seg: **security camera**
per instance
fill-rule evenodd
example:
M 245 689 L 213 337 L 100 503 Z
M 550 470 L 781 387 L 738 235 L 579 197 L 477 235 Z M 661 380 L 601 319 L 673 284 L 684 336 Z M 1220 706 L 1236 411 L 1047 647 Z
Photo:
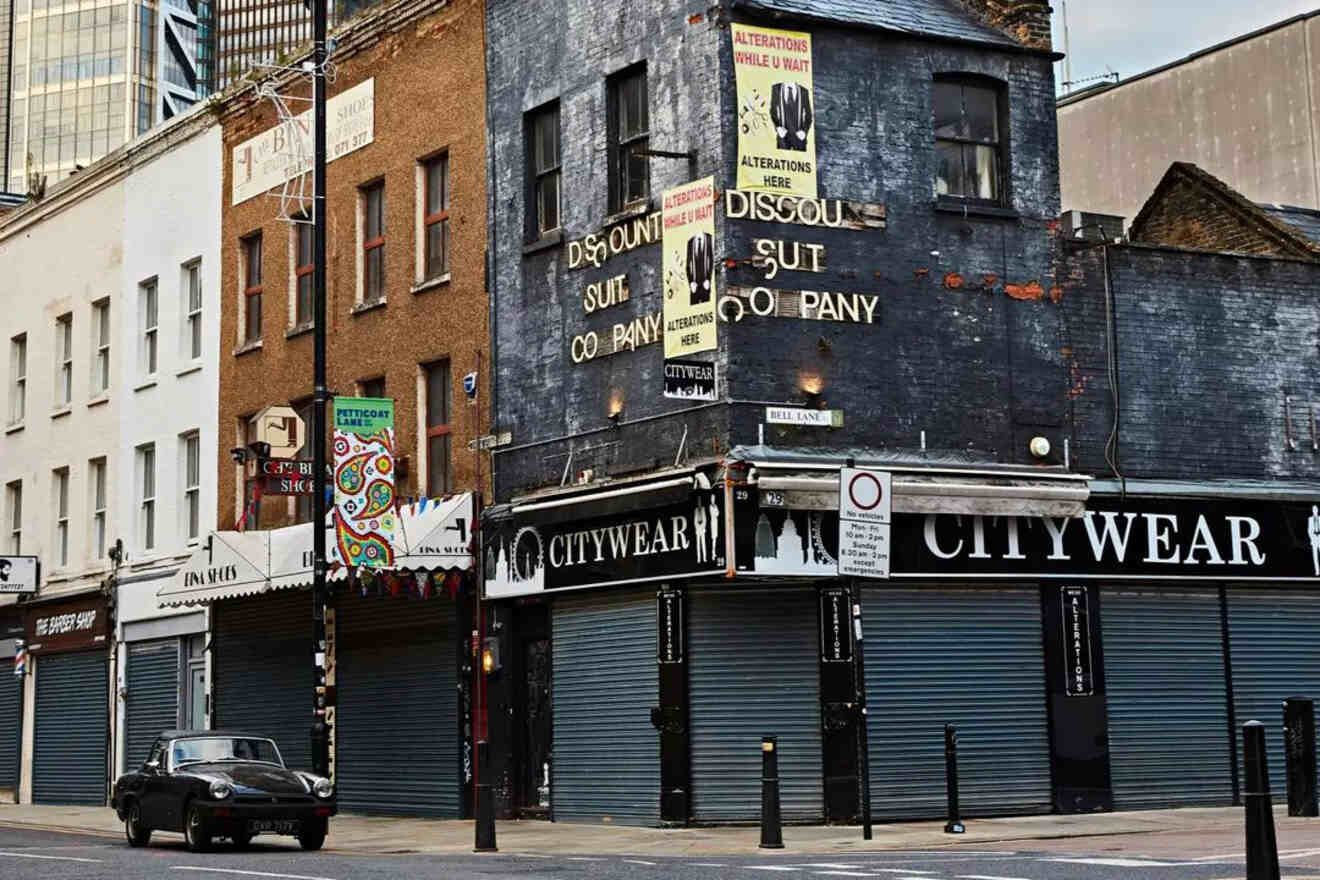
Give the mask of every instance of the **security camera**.
M 463 380 L 463 389 L 468 398 L 475 401 L 478 395 L 478 373 L 474 371 L 464 375 Z
M 246 460 L 248 453 L 247 448 L 242 446 L 232 447 L 230 451 L 231 458 L 238 464 L 243 464 Z

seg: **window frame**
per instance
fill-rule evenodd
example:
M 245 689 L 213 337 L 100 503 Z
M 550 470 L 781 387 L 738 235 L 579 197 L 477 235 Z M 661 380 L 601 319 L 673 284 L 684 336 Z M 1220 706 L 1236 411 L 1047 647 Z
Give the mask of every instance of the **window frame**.
M 361 226 L 359 235 L 361 267 L 359 274 L 360 304 L 375 305 L 386 301 L 387 278 L 385 249 L 387 228 L 384 178 L 377 178 L 359 186 L 359 199 Z M 371 236 L 372 212 L 372 201 L 377 195 L 379 199 L 377 215 L 379 223 L 378 234 Z M 379 262 L 378 288 L 373 293 L 371 267 L 373 258 L 378 253 Z
M 961 73 L 941 73 L 935 75 L 932 84 L 932 133 L 935 150 L 935 181 L 937 201 L 948 205 L 996 208 L 1007 208 L 1011 205 L 1010 180 L 1009 117 L 1007 85 L 1004 81 L 983 74 Z M 961 89 L 974 88 L 993 92 L 996 139 L 991 142 L 960 135 L 944 136 L 937 134 L 935 115 L 937 104 L 936 90 L 941 86 L 956 86 Z M 940 143 L 959 144 L 965 182 L 967 148 L 990 147 L 995 157 L 995 197 L 990 199 L 962 194 L 938 192 L 940 153 Z M 962 120 L 967 119 L 965 92 L 962 101 Z
M 242 345 L 254 344 L 262 339 L 264 318 L 264 238 L 261 229 L 240 238 L 242 277 L 240 283 L 242 309 L 239 330 Z M 254 330 L 252 302 L 256 303 Z M 252 274 L 254 269 L 259 277 L 253 282 Z
M 450 275 L 452 250 L 450 217 L 451 207 L 451 176 L 448 151 L 443 151 L 420 161 L 421 185 L 418 203 L 420 208 L 421 236 L 419 283 L 440 280 Z M 434 269 L 430 230 L 433 226 L 441 226 L 441 256 L 439 269 Z M 433 206 L 431 200 L 432 186 L 432 173 L 440 168 L 440 206 Z
M 111 338 L 110 315 L 111 301 L 108 296 L 92 303 L 93 327 L 93 342 L 94 354 L 90 389 L 92 399 L 107 394 L 110 388 L 111 370 Z
M 650 174 L 649 159 L 645 163 L 641 194 L 628 199 L 631 180 L 630 158 L 639 145 L 644 150 L 649 148 L 650 127 L 649 102 L 649 82 L 646 65 L 643 61 L 607 77 L 607 127 L 609 180 L 608 193 L 608 211 L 610 215 L 618 214 L 648 203 L 650 198 Z M 640 79 L 643 97 L 642 107 L 645 113 L 645 123 L 641 130 L 625 133 L 623 129 L 625 114 L 625 90 L 628 85 Z
M 525 119 L 527 178 L 526 214 L 527 238 L 533 242 L 551 237 L 562 232 L 563 225 L 562 206 L 562 173 L 563 157 L 560 101 L 555 99 L 527 112 Z M 552 118 L 555 135 L 555 154 L 553 163 L 541 166 L 539 127 L 542 120 Z M 555 182 L 555 223 L 547 227 L 544 218 L 543 183 L 553 178 Z
M 443 358 L 421 364 L 421 401 L 423 409 L 419 424 L 420 432 L 424 443 L 426 462 L 424 493 L 426 497 L 442 497 L 451 493 L 454 482 L 452 469 L 453 459 L 452 448 L 453 424 L 452 365 L 449 359 Z M 436 402 L 432 399 L 432 371 L 443 370 L 444 385 L 443 420 L 432 420 Z M 432 483 L 436 464 L 432 441 L 443 439 L 443 443 L 434 444 L 444 449 L 444 461 L 443 486 L 437 487 Z
M 55 544 L 56 568 L 62 569 L 68 567 L 69 563 L 70 536 L 69 531 L 69 508 L 70 472 L 68 466 L 52 470 L 54 496 Z
M 184 264 L 182 268 L 182 300 L 184 320 L 184 343 L 188 361 L 198 361 L 202 360 L 204 343 L 202 321 L 204 301 L 201 272 L 202 260 L 198 258 Z
M 6 523 L 11 555 L 21 555 L 23 494 L 22 479 L 6 483 Z
M 11 368 L 9 425 L 19 425 L 24 422 L 26 414 L 27 356 L 27 333 L 20 333 L 11 338 Z
M 181 531 L 186 543 L 194 543 L 200 539 L 200 486 L 201 460 L 200 431 L 195 429 L 180 435 L 182 480 Z
M 90 548 L 93 561 L 105 558 L 107 533 L 107 500 L 108 494 L 107 475 L 107 462 L 105 456 L 89 460 L 89 485 L 91 516 Z
M 71 311 L 56 317 L 56 338 L 55 342 L 56 370 L 55 384 L 57 412 L 71 407 L 73 396 L 73 315 Z
M 155 513 L 157 485 L 155 443 L 147 443 L 137 447 L 138 509 L 137 514 L 139 546 L 143 551 L 155 550 L 156 540 L 156 522 Z
M 315 291 L 314 278 L 315 269 L 314 246 L 314 228 L 310 219 L 304 214 L 296 218 L 292 225 L 293 284 L 292 295 L 292 328 L 298 328 L 310 325 L 313 320 Z M 304 278 L 307 290 L 305 308 L 303 294 Z M 306 237 L 306 253 L 304 253 L 304 237 Z M 301 262 L 305 255 L 307 262 Z
M 152 277 L 139 283 L 140 311 L 140 348 L 139 366 L 143 378 L 157 375 L 159 364 L 159 287 L 158 278 Z

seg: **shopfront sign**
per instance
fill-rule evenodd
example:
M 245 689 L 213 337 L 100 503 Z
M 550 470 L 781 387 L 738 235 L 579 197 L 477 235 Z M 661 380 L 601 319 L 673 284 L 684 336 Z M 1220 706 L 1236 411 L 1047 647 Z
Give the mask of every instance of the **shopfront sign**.
M 1065 692 L 1070 697 L 1091 696 L 1094 692 L 1091 619 L 1089 593 L 1087 587 L 1073 586 L 1064 586 L 1060 588 L 1061 597 L 1065 671 Z
M 1309 504 L 1246 500 L 1129 497 L 1126 501 L 1093 497 L 1083 515 L 1073 518 L 957 515 L 953 514 L 894 514 L 890 546 L 890 572 L 894 578 L 1129 579 L 1138 581 L 1199 580 L 1269 581 L 1314 581 L 1320 579 L 1320 532 L 1310 528 L 1316 510 Z M 839 548 L 839 518 L 837 512 L 775 509 L 756 505 L 751 492 L 736 513 L 736 569 L 746 573 L 815 576 L 836 573 Z
M 108 630 L 106 605 L 103 597 L 95 596 L 33 606 L 28 609 L 25 624 L 25 638 L 29 653 L 36 655 L 82 650 L 105 646 Z
M 819 612 L 821 657 L 823 663 L 851 663 L 853 659 L 853 637 L 850 621 L 850 599 L 848 591 L 841 587 L 825 587 L 820 592 L 820 608 Z
M 738 188 L 748 190 L 762 190 L 812 197 L 817 195 L 815 104 L 811 34 L 801 32 L 764 28 L 734 23 L 731 28 L 738 117 Z
M 591 519 L 546 523 L 518 517 L 496 524 L 486 532 L 485 584 L 488 597 L 527 595 L 547 591 L 659 581 L 684 576 L 724 573 L 725 559 L 722 492 L 695 492 L 688 501 Z
M 0 556 L 0 594 L 23 594 L 36 592 L 39 585 L 40 566 L 37 556 Z
M 717 376 L 717 366 L 714 362 L 684 359 L 667 359 L 664 363 L 664 397 L 668 398 L 707 401 L 718 401 Z

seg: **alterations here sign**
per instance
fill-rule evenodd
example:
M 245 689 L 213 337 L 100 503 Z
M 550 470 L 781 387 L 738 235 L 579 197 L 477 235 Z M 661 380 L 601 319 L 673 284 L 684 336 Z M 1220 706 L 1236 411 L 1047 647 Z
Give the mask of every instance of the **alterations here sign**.
M 313 156 L 313 117 L 310 108 L 287 122 L 279 124 L 233 148 L 231 175 L 231 205 L 237 205 L 312 170 Z M 327 99 L 327 163 L 368 145 L 374 140 L 374 77 Z
M 759 190 L 815 198 L 817 194 L 816 145 L 814 122 L 815 96 L 813 92 L 812 41 L 809 33 L 757 27 L 734 23 L 731 28 L 738 115 L 738 190 Z

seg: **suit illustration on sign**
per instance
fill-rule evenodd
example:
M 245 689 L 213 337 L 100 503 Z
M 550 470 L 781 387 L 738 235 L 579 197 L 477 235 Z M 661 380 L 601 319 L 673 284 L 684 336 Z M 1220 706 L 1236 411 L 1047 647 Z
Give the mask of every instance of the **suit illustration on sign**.
M 712 249 L 712 237 L 705 232 L 692 236 L 687 243 L 686 272 L 689 285 L 690 304 L 694 305 L 711 301 L 712 295 L 711 287 L 714 267 Z
M 796 83 L 775 83 L 771 90 L 770 115 L 776 131 L 778 148 L 802 152 L 807 149 L 807 138 L 813 119 L 809 89 Z

